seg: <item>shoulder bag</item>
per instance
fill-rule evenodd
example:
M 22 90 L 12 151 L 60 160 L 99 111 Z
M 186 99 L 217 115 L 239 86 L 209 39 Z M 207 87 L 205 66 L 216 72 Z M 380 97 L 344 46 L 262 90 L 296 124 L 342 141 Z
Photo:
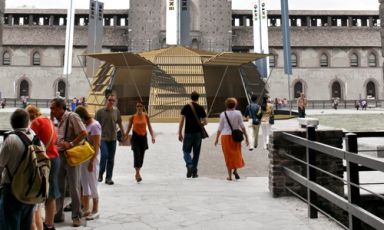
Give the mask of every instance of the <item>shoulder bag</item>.
M 203 140 L 204 138 L 208 138 L 209 136 L 206 130 L 203 125 L 204 124 L 201 124 L 200 120 L 197 115 L 196 111 L 193 105 L 190 102 L 189 106 L 190 106 L 196 120 L 199 125 L 201 130 Z
M 95 153 L 94 149 L 87 140 L 84 139 L 84 140 L 77 145 L 65 150 L 65 155 L 69 166 L 77 166 L 87 161 L 93 157 Z M 67 120 L 65 131 L 64 140 L 66 137 L 68 129 L 68 125 L 70 121 L 70 115 L 69 113 Z
M 226 112 L 224 112 L 226 118 L 232 132 L 232 139 L 236 142 L 242 142 L 244 139 L 243 132 L 239 129 L 233 129 Z

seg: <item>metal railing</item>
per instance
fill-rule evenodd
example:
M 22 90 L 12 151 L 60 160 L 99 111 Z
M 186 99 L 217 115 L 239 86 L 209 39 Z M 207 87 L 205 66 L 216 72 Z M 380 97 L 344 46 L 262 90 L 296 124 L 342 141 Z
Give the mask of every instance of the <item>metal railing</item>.
M 306 109 L 334 109 L 334 106 L 332 100 L 307 100 L 307 105 Z M 361 110 L 360 101 L 358 100 L 339 100 L 338 103 L 337 109 L 356 109 L 356 104 L 358 104 L 359 106 L 358 110 Z M 367 105 L 366 109 L 379 108 L 384 108 L 384 100 L 369 99 L 371 100 L 366 100 L 367 104 Z M 296 100 L 292 100 L 294 101 L 289 101 L 287 105 L 282 105 L 282 104 L 277 106 L 280 109 L 289 109 L 290 104 L 291 105 L 293 109 L 297 109 L 296 106 Z M 276 109 L 276 104 L 274 102 L 275 107 Z
M 316 141 L 316 132 L 314 127 L 307 127 L 307 139 L 284 132 L 283 138 L 298 145 L 306 148 L 306 155 L 305 160 L 299 159 L 291 154 L 285 153 L 285 156 L 306 166 L 306 175 L 303 175 L 287 167 L 283 167 L 285 175 L 303 186 L 307 189 L 307 198 L 302 197 L 291 189 L 286 188 L 291 192 L 308 203 L 308 214 L 310 218 L 317 218 L 318 211 L 334 220 L 344 228 L 349 229 L 361 229 L 362 222 L 376 229 L 384 229 L 384 220 L 380 217 L 364 208 L 361 207 L 361 197 L 360 190 L 362 190 L 384 202 L 384 196 L 376 193 L 362 186 L 359 182 L 359 172 L 362 168 L 366 168 L 377 171 L 384 172 L 384 162 L 376 159 L 360 155 L 357 155 L 358 146 L 357 141 L 357 137 L 367 137 L 370 133 L 348 133 L 345 135 L 346 143 L 346 150 L 341 149 L 321 143 Z M 316 158 L 318 153 L 338 158 L 346 162 L 347 179 L 346 180 L 322 169 L 316 165 Z M 341 181 L 346 185 L 348 197 L 342 197 L 316 182 L 317 172 L 318 171 Z M 334 218 L 316 205 L 318 196 L 320 196 L 348 213 L 348 222 L 347 226 Z M 371 136 L 383 136 L 384 133 L 380 132 L 375 135 L 371 133 Z
M 40 108 L 49 108 L 50 106 L 50 101 L 53 99 L 36 99 L 30 98 L 27 100 L 27 104 L 31 104 L 36 106 Z M 24 106 L 22 100 L 15 98 L 3 98 L 3 99 L 5 102 L 5 108 L 10 107 L 23 108 Z M 68 100 L 67 102 L 67 106 L 69 106 L 71 102 L 71 100 Z

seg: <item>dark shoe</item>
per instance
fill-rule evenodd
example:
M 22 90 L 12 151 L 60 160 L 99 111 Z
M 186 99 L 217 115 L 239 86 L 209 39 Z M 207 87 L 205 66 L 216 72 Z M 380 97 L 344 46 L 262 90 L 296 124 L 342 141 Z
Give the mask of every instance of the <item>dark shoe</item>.
M 142 179 L 140 175 L 136 175 L 135 177 L 137 182 L 138 182 L 138 183 L 142 181 Z
M 109 185 L 113 185 L 115 183 L 111 180 L 113 179 L 106 179 L 105 183 Z
M 192 166 L 187 166 L 187 176 L 186 174 L 187 178 L 190 178 L 192 175 L 192 170 L 193 172 Z
M 54 223 L 60 223 L 64 222 L 64 214 L 60 215 L 55 215 L 54 218 Z
M 98 177 L 98 182 L 102 182 L 103 181 L 103 177 L 101 176 Z
M 236 171 L 234 171 L 233 174 L 234 175 L 236 180 L 239 180 L 240 178 L 240 177 Z
M 82 223 L 81 224 L 81 219 L 79 218 L 74 218 L 73 221 L 73 225 L 71 226 L 76 227 L 80 227 Z
M 56 230 L 54 226 L 48 227 L 49 226 L 45 224 L 47 223 L 43 222 L 43 230 Z
M 193 170 L 192 174 L 192 178 L 198 178 L 198 172 L 197 174 L 198 170 L 196 169 L 194 170 Z
M 68 212 L 72 211 L 72 205 L 70 202 L 69 204 L 65 206 L 63 210 L 64 212 Z
M 255 145 L 254 147 L 256 150 L 257 146 L 257 145 Z

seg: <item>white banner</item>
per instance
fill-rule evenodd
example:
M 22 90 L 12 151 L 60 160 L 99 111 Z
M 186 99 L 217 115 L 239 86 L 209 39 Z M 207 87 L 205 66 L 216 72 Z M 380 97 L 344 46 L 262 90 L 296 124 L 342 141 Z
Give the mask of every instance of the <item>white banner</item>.
M 67 75 L 71 74 L 72 68 L 72 61 L 73 41 L 74 26 L 75 14 L 75 9 L 73 1 L 74 0 L 70 0 L 67 12 L 67 17 L 66 34 L 65 49 L 64 66 L 63 75 Z
M 179 10 L 178 1 L 180 0 L 167 0 L 166 19 L 166 43 L 169 45 L 177 45 L 178 43 L 178 16 Z
M 253 7 L 253 23 L 254 45 L 254 52 L 267 54 L 269 53 L 268 30 L 268 23 L 266 3 L 267 0 L 254 0 Z M 269 59 L 268 57 L 262 61 L 264 63 L 263 66 L 259 66 L 259 72 L 264 76 L 262 77 L 267 77 L 269 73 Z

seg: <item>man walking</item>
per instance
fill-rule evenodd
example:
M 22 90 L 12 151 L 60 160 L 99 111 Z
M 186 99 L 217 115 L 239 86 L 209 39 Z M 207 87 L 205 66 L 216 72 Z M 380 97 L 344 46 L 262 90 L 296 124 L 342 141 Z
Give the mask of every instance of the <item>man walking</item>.
M 299 118 L 305 118 L 305 109 L 307 105 L 307 99 L 305 97 L 304 93 L 300 93 L 300 97 L 297 100 L 297 104 L 299 116 Z
M 95 119 L 100 123 L 102 128 L 101 143 L 101 153 L 100 168 L 98 180 L 100 182 L 102 182 L 104 173 L 106 170 L 106 176 L 105 183 L 109 185 L 113 185 L 115 183 L 112 179 L 116 148 L 117 132 L 116 123 L 120 129 L 122 134 L 125 134 L 119 109 L 113 105 L 116 103 L 116 97 L 112 94 L 106 95 L 106 103 L 105 107 L 98 110 L 95 115 Z
M 257 96 L 252 94 L 251 98 L 251 102 L 246 108 L 244 116 L 248 118 L 252 118 L 249 127 L 251 127 L 250 132 L 249 132 L 252 138 L 251 139 L 249 150 L 251 151 L 258 146 L 258 140 L 260 124 L 261 114 L 261 110 L 258 104 L 257 103 Z
M 4 140 L 0 154 L 0 171 L 3 172 L 1 179 L 2 191 L 0 202 L 0 229 L 28 229 L 31 227 L 34 204 L 25 204 L 16 199 L 12 192 L 11 179 L 15 173 L 21 160 L 26 148 L 22 140 L 15 134 L 11 134 Z M 29 121 L 29 115 L 25 110 L 17 109 L 12 114 L 10 119 L 11 121 L 11 125 L 14 131 L 26 136 L 32 141 L 34 134 L 28 127 Z
M 205 111 L 203 107 L 197 103 L 200 95 L 195 91 L 191 93 L 191 102 L 183 107 L 181 111 L 182 116 L 179 125 L 179 141 L 183 143 L 183 147 L 184 159 L 186 164 L 187 170 L 187 178 L 198 178 L 198 164 L 201 147 L 202 137 L 202 133 L 200 125 L 207 125 L 207 116 Z M 184 137 L 182 132 L 184 125 L 185 122 Z M 193 157 L 190 156 L 193 149 Z M 195 112 L 197 116 L 196 119 Z M 197 123 L 200 122 L 201 124 Z
M 57 143 L 61 165 L 59 169 L 59 189 L 62 197 L 56 200 L 56 205 L 57 211 L 54 220 L 56 223 L 65 221 L 63 212 L 64 204 L 64 197 L 66 185 L 66 176 L 69 183 L 68 183 L 72 201 L 72 218 L 74 227 L 78 227 L 82 224 L 80 219 L 82 215 L 81 210 L 80 195 L 80 166 L 69 166 L 66 159 L 65 150 L 70 148 L 80 143 L 87 135 L 87 131 L 79 116 L 75 113 L 67 111 L 65 99 L 60 98 L 56 98 L 51 101 L 50 109 L 53 116 L 59 121 L 58 130 L 58 143 Z

